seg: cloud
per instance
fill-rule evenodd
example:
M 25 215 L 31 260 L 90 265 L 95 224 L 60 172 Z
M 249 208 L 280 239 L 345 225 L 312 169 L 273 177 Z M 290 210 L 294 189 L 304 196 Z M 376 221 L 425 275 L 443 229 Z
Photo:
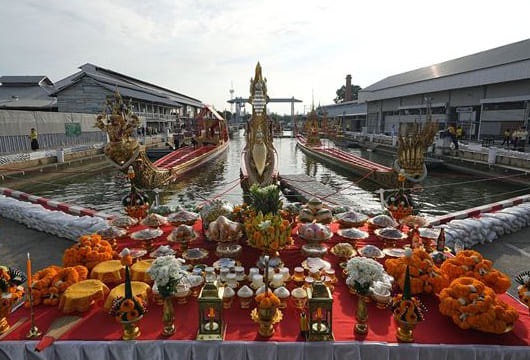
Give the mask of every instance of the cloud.
M 79 65 L 90 62 L 197 97 L 221 109 L 228 108 L 229 88 L 233 80 L 236 96 L 248 96 L 248 83 L 257 61 L 262 63 L 271 96 L 300 98 L 310 105 L 313 90 L 316 102 L 330 103 L 349 72 L 354 82 L 364 87 L 387 76 L 527 38 L 526 19 L 530 3 L 521 0 L 504 7 L 494 6 L 492 1 L 449 1 L 436 5 L 420 1 L 389 1 L 355 2 L 342 0 L 325 3 L 321 1 L 195 0 L 124 0 L 16 1 L 0 0 L 3 20 L 0 24 L 0 74 L 48 74 L 54 81 L 74 73 Z M 273 105 L 272 111 L 289 112 L 289 106 Z M 303 111 L 303 104 L 299 104 L 296 111 Z

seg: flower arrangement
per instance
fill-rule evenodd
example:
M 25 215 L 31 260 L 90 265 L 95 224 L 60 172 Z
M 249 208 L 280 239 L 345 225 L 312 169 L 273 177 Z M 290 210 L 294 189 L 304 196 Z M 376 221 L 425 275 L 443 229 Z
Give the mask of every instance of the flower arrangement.
M 419 322 L 424 320 L 424 316 L 425 308 L 419 300 L 411 294 L 411 288 L 410 265 L 407 265 L 405 273 L 405 281 L 404 283 L 403 294 L 398 294 L 391 300 L 390 304 L 394 317 L 394 318 L 398 325 L 396 335 L 398 339 L 404 342 L 410 342 L 414 341 L 413 332 L 416 326 Z
M 279 213 L 280 208 L 282 207 L 282 203 L 280 200 L 280 191 L 278 186 L 274 185 L 270 185 L 265 187 L 261 187 L 256 184 L 251 186 L 249 193 L 249 202 L 250 206 L 256 213 L 261 212 L 264 214 L 268 214 L 270 213 L 275 215 Z
M 461 277 L 452 281 L 449 287 L 443 290 L 440 294 L 440 302 L 439 309 L 442 314 L 451 317 L 454 323 L 463 329 L 468 329 L 472 328 L 480 331 L 501 334 L 509 330 L 513 323 L 517 320 L 519 315 L 517 310 L 498 299 L 493 289 L 487 286 L 482 282 L 472 277 Z
M 160 295 L 165 298 L 173 296 L 177 293 L 177 287 L 181 284 L 188 284 L 188 274 L 182 267 L 183 261 L 182 259 L 178 259 L 171 255 L 157 257 L 152 263 L 151 267 L 146 271 L 154 282 Z
M 403 294 L 399 294 L 394 296 L 390 304 L 390 307 L 396 319 L 404 322 L 413 324 L 424 320 L 424 316 L 425 308 L 418 298 L 412 296 L 411 289 L 410 267 L 407 265 Z
M 407 249 L 405 257 L 393 259 L 389 259 L 385 261 L 385 267 L 388 273 L 396 279 L 400 289 L 404 290 L 406 268 L 409 266 L 411 294 L 432 293 L 438 293 L 444 288 L 448 286 L 449 282 L 440 269 L 436 266 L 428 253 L 424 249 L 418 248 L 413 250 Z
M 280 250 L 293 243 L 292 236 L 291 238 L 292 229 L 288 220 L 283 220 L 279 214 L 274 215 L 270 213 L 265 215 L 264 216 L 260 211 L 256 216 L 246 221 L 244 225 L 244 229 L 247 237 L 247 243 L 248 245 L 264 251 L 275 251 Z
M 383 266 L 375 260 L 364 257 L 352 257 L 347 263 L 346 268 L 348 276 L 347 276 L 346 281 L 347 285 L 351 288 L 355 290 L 355 292 L 363 296 L 366 296 L 370 294 L 370 289 L 375 281 L 379 281 L 385 283 L 391 283 L 392 279 L 384 270 Z
M 90 270 L 95 266 L 103 261 L 112 260 L 115 256 L 115 254 L 110 243 L 105 240 L 104 241 L 100 235 L 84 235 L 79 238 L 79 243 L 65 250 L 63 254 L 63 266 L 68 267 L 79 265 L 84 265 Z
M 119 322 L 134 321 L 147 312 L 147 305 L 145 301 L 139 296 L 135 296 L 128 298 L 124 296 L 121 296 L 114 299 L 111 307 L 108 313 L 115 318 Z
M 448 279 L 450 282 L 460 277 L 472 277 L 483 282 L 487 286 L 491 288 L 498 294 L 503 293 L 511 286 L 510 278 L 501 272 L 492 267 L 492 262 L 483 258 L 481 254 L 473 250 L 465 250 L 460 252 L 453 258 L 448 259 L 442 264 L 441 269 L 443 273 Z
M 147 303 L 139 296 L 133 296 L 129 272 L 129 267 L 132 263 L 132 257 L 128 248 L 124 248 L 120 254 L 121 257 L 120 261 L 125 267 L 125 294 L 113 300 L 109 313 L 112 316 L 119 322 L 133 322 L 139 320 L 144 315 L 147 310 Z
M 78 265 L 76 266 L 63 268 L 56 266 L 50 266 L 33 274 L 31 288 L 32 286 L 32 291 L 33 305 L 37 305 L 41 303 L 54 306 L 58 304 L 60 296 L 65 290 L 73 284 L 83 280 L 86 280 L 88 275 L 88 269 L 84 266 Z M 29 307 L 29 299 L 26 299 L 25 307 Z
M 273 293 L 269 291 L 258 294 L 255 298 L 255 300 L 259 308 L 264 309 L 269 309 L 277 307 L 280 305 L 280 301 L 278 297 Z
M 13 304 L 17 303 L 23 297 L 24 293 L 24 289 L 22 285 L 26 279 L 26 277 L 22 272 L 17 269 L 9 267 L 0 266 L 0 309 L 6 309 L 10 308 Z
M 515 281 L 519 284 L 518 289 L 518 295 L 520 300 L 528 307 L 530 307 L 530 272 L 526 271 L 518 275 L 515 279 Z

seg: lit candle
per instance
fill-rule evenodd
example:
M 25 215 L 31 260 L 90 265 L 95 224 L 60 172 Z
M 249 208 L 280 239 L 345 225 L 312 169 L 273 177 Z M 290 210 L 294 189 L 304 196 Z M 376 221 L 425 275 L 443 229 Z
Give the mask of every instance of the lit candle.
M 215 312 L 213 307 L 210 307 L 209 312 L 209 318 L 212 320 L 215 316 Z
M 317 319 L 320 320 L 322 319 L 322 310 L 321 308 L 317 308 Z
M 27 285 L 31 292 L 32 281 L 31 266 L 31 261 L 29 251 L 27 254 Z

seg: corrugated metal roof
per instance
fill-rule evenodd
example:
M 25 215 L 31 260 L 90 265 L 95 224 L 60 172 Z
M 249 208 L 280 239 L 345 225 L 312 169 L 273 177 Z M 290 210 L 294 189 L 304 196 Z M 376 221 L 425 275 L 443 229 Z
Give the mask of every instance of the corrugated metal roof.
M 142 99 L 149 102 L 165 104 L 165 105 L 178 107 L 178 104 L 176 102 L 163 97 L 153 95 L 142 92 L 118 85 L 110 84 L 98 81 L 96 81 L 99 85 L 113 92 L 118 88 L 119 93 L 123 96 L 135 99 Z
M 54 107 L 56 104 L 56 99 L 48 96 L 54 88 L 47 82 L 43 83 L 39 81 L 36 83 L 26 83 L 14 82 L 7 86 L 3 82 L 0 88 L 0 107 L 15 108 L 37 108 L 48 109 Z M 25 76 L 12 76 L 12 78 L 25 78 Z M 44 76 L 40 80 L 47 78 Z
M 53 83 L 44 75 L 25 75 L 21 76 L 1 76 L 0 79 L 0 83 L 5 84 L 38 84 L 43 80 L 47 81 L 49 85 L 53 85 Z
M 152 84 L 133 78 L 123 74 L 88 63 L 80 66 L 81 71 L 66 78 L 61 80 L 57 83 L 56 90 L 53 95 L 57 94 L 76 83 L 84 76 L 89 76 L 98 82 L 98 84 L 107 88 L 112 85 L 112 92 L 118 86 L 122 95 L 153 102 L 157 102 L 173 106 L 178 106 L 182 104 L 199 107 L 203 106 L 202 101 L 177 92 Z M 129 96 L 125 92 L 128 92 Z
M 492 49 L 448 61 L 388 77 L 365 88 L 360 92 L 365 92 L 376 91 L 402 85 L 468 72 L 530 59 L 530 38 L 522 41 L 506 45 Z

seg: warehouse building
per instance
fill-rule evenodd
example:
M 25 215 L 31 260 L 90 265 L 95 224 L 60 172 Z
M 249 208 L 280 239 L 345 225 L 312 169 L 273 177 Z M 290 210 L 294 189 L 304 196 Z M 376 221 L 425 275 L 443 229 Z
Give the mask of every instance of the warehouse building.
M 429 108 L 434 120 L 439 122 L 441 129 L 451 124 L 462 126 L 467 138 L 478 139 L 485 137 L 501 137 L 504 130 L 517 128 L 521 126 L 528 126 L 530 114 L 530 39 L 522 41 L 433 65 L 388 77 L 367 87 L 359 92 L 359 101 L 367 103 L 367 112 L 366 125 L 369 133 L 390 133 L 393 125 L 397 128 L 402 124 L 417 121 L 424 121 Z
M 140 118 L 146 126 L 161 130 L 168 126 L 172 127 L 180 120 L 193 119 L 203 106 L 200 100 L 111 70 L 88 63 L 79 67 L 80 71 L 56 83 L 56 91 L 51 94 L 57 98 L 57 107 L 59 112 L 97 114 L 102 111 L 105 99 L 112 97 L 117 89 L 125 100 L 132 102 L 133 110 Z
M 319 106 L 317 109 L 317 113 L 320 117 L 324 115 L 331 121 L 342 124 L 342 129 L 345 131 L 361 131 L 366 121 L 366 103 L 359 103 L 356 99 L 351 101 L 345 101 L 341 103 Z

